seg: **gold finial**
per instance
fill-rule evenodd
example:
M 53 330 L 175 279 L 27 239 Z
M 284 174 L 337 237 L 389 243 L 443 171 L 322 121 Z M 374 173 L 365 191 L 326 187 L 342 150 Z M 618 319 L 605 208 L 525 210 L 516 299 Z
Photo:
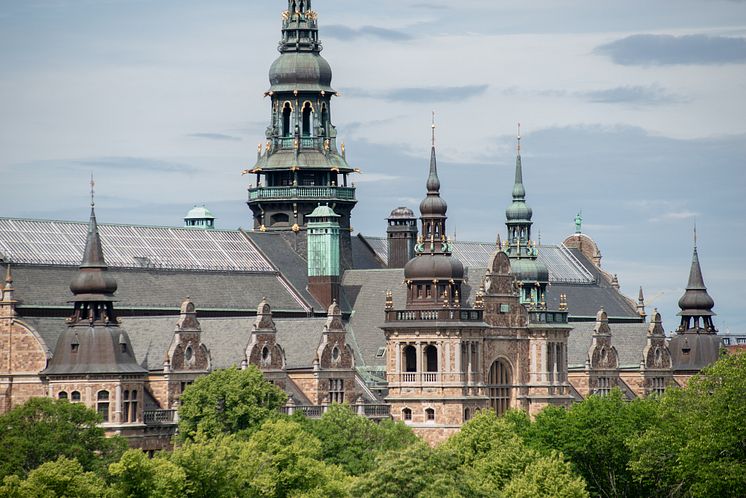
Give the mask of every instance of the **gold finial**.
M 95 184 L 93 172 L 91 172 L 90 186 L 91 188 L 90 192 L 91 194 L 91 207 L 95 206 L 94 198 L 95 194 Z
M 433 109 L 432 114 L 432 126 L 431 124 L 432 132 L 432 147 L 435 147 L 435 132 L 436 128 L 435 119 L 435 112 Z
M 518 124 L 517 147 L 517 151 L 520 156 L 521 148 L 521 130 L 520 132 L 521 126 L 520 121 Z

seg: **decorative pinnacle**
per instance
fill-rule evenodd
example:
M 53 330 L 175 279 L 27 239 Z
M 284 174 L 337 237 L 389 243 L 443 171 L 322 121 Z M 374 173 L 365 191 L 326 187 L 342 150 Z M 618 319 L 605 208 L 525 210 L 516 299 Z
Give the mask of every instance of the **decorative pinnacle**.
M 432 114 L 432 126 L 431 124 L 432 132 L 432 147 L 435 147 L 435 132 L 436 128 L 435 119 L 435 112 L 433 109 Z
M 518 125 L 517 144 L 517 152 L 520 156 L 521 148 L 521 133 L 520 128 L 521 130 L 521 125 L 519 121 Z
M 10 262 L 7 263 L 7 264 L 5 280 L 6 284 L 12 284 L 13 281 Z

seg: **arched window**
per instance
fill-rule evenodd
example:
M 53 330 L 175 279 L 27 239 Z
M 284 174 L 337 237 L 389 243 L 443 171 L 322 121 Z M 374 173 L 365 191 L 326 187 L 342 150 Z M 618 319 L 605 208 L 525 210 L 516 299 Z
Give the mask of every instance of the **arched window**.
M 426 372 L 438 372 L 438 353 L 436 345 L 429 345 L 425 348 Z
M 81 400 L 81 395 L 79 391 L 73 391 L 71 394 L 71 401 L 76 402 L 80 402 Z
M 68 398 L 68 393 L 65 391 L 60 391 L 58 394 L 58 399 L 62 400 L 63 399 L 67 400 Z
M 412 345 L 407 345 L 404 349 L 403 353 L 404 367 L 404 371 L 408 373 L 417 372 L 417 353 L 416 348 Z
M 510 407 L 512 375 L 511 368 L 507 363 L 502 360 L 497 360 L 492 365 L 490 369 L 488 383 L 488 389 L 491 406 L 498 416 L 505 413 Z
M 311 137 L 312 119 L 312 108 L 310 102 L 306 102 L 302 109 L 302 136 L 307 137 Z
M 290 103 L 286 102 L 283 107 L 282 116 L 282 133 L 285 138 L 291 136 L 291 122 L 292 108 Z
M 432 408 L 428 408 L 425 410 L 426 420 L 429 421 L 435 421 L 435 410 Z
M 408 408 L 404 408 L 402 411 L 402 419 L 406 421 L 411 421 L 412 419 L 412 410 Z
M 109 422 L 109 409 L 110 405 L 109 400 L 109 392 L 104 390 L 98 392 L 97 397 L 97 404 L 96 408 L 98 413 L 102 416 L 104 422 Z

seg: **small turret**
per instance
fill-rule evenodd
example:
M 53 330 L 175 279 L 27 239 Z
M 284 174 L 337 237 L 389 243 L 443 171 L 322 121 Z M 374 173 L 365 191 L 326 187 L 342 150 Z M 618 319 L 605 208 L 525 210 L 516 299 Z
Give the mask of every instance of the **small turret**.
M 187 214 L 184 219 L 185 227 L 190 228 L 198 228 L 209 229 L 211 230 L 215 228 L 215 217 L 204 205 L 200 206 L 195 206 Z

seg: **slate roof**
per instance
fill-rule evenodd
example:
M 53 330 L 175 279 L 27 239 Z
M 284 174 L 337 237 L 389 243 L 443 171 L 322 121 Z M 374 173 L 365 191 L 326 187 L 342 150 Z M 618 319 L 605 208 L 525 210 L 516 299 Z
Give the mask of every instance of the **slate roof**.
M 588 266 L 594 266 L 585 258 L 579 260 L 573 252 L 562 245 L 541 245 L 539 249 L 539 260 L 546 264 L 550 272 L 550 282 L 556 282 L 582 284 L 595 284 L 596 276 Z M 465 267 L 474 267 L 478 268 L 485 267 L 491 255 L 495 250 L 495 242 L 491 243 L 467 241 L 453 241 L 453 256 L 463 263 Z M 388 261 L 388 246 L 387 239 L 383 237 L 358 236 L 364 239 L 377 255 L 380 260 L 384 262 Z
M 184 298 L 188 296 L 194 301 L 198 309 L 254 311 L 263 297 L 267 297 L 275 310 L 280 310 L 306 313 L 303 304 L 284 284 L 278 274 L 257 274 L 253 273 L 174 271 L 155 269 L 111 269 L 107 272 L 117 280 L 118 289 L 115 295 L 115 309 L 123 311 L 129 308 L 140 309 L 178 309 Z M 21 314 L 24 307 L 61 307 L 73 309 L 68 302 L 73 298 L 68 286 L 78 271 L 76 267 L 19 265 L 13 267 L 14 284 Z
M 202 341 L 210 351 L 213 368 L 226 368 L 240 365 L 249 341 L 254 318 L 201 318 Z M 163 365 L 163 360 L 171 342 L 178 316 L 130 317 L 121 318 L 122 328 L 127 330 L 138 363 L 147 370 L 161 370 Z M 285 351 L 288 368 L 308 368 L 312 365 L 326 319 L 322 318 L 309 319 L 275 319 L 277 330 L 277 341 Z M 49 349 L 53 351 L 58 338 L 67 327 L 63 318 L 31 318 L 21 319 L 37 330 Z
M 638 367 L 642 358 L 642 352 L 646 344 L 648 324 L 644 323 L 610 323 L 612 337 L 611 342 L 618 352 L 620 367 Z M 571 324 L 573 328 L 568 339 L 568 368 L 584 368 L 592 340 L 593 330 L 596 322 L 576 322 Z

